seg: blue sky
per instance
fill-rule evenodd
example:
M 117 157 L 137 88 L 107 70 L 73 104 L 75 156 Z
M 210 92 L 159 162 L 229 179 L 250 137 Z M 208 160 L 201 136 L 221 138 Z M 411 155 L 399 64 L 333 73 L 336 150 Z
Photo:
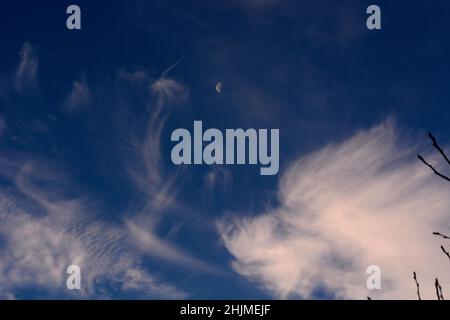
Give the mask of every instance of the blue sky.
M 379 297 L 408 297 L 415 292 L 408 282 L 413 267 L 421 270 L 424 278 L 444 273 L 441 266 L 427 268 L 425 261 L 439 255 L 439 245 L 427 236 L 436 228 L 448 229 L 446 211 L 450 206 L 445 186 L 415 161 L 417 151 L 434 156 L 426 141 L 426 131 L 433 131 L 444 145 L 448 141 L 450 50 L 450 3 L 446 1 L 376 1 L 382 11 L 382 30 L 371 31 L 366 28 L 366 9 L 373 1 L 344 1 L 233 0 L 227 1 L 76 1 L 81 8 L 82 30 L 69 31 L 65 26 L 68 1 L 11 1 L 2 5 L 0 16 L 0 209 L 0 298 L 183 298 L 206 299 L 229 298 L 366 298 L 365 269 L 368 264 L 380 265 L 387 279 Z M 277 176 L 259 176 L 259 166 L 174 166 L 170 159 L 170 133 L 177 128 L 192 129 L 194 120 L 202 120 L 205 128 L 280 128 L 280 170 Z M 68 291 L 65 287 L 67 265 L 79 264 L 82 271 L 82 291 Z M 403 249 L 412 236 L 422 240 L 415 250 L 424 257 L 408 258 Z M 219 95 L 214 88 L 219 81 L 224 87 Z

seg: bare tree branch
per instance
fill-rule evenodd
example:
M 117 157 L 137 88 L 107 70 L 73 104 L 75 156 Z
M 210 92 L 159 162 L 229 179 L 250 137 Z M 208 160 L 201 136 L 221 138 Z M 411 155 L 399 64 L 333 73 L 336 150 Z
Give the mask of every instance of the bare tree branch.
M 436 235 L 441 237 L 445 239 L 450 239 L 450 237 L 442 234 L 438 232 L 433 232 L 433 235 Z
M 441 245 L 441 249 L 448 258 L 450 261 L 450 253 L 444 248 L 445 247 Z
M 418 299 L 419 300 L 421 300 L 420 290 L 420 286 L 417 280 L 416 273 L 417 272 L 413 272 L 413 277 L 416 284 Z
M 447 156 L 444 151 L 439 145 L 435 137 L 429 131 L 428 135 L 432 142 L 432 146 L 439 152 L 449 166 L 450 166 L 450 160 Z M 447 181 L 450 182 L 450 178 L 447 176 L 439 172 L 434 166 L 429 163 L 419 154 L 417 157 L 422 162 L 434 172 L 434 174 Z M 437 277 L 435 280 L 435 285 L 436 293 L 438 300 L 444 300 L 442 288 Z M 414 279 L 416 283 L 419 300 L 421 300 L 419 289 L 419 284 L 416 277 L 416 273 L 414 271 Z M 438 232 L 433 232 L 433 236 L 434 235 L 441 237 L 445 239 L 450 239 L 450 237 L 442 234 Z M 450 261 L 450 254 L 441 244 L 441 249 Z
M 440 284 L 438 286 L 439 288 L 441 300 L 445 300 L 443 296 L 442 288 Z
M 442 293 L 442 288 L 440 284 L 439 285 L 439 281 L 437 277 L 436 279 L 435 282 L 436 293 L 439 301 L 440 300 L 445 300 Z
M 428 134 L 433 143 L 433 147 L 437 149 L 442 156 L 446 161 L 448 165 L 450 165 L 450 161 L 449 159 L 442 148 L 438 145 L 436 138 L 433 136 L 431 132 L 428 133 Z
M 450 160 L 447 156 L 444 151 L 439 145 L 436 139 L 432 134 L 430 131 L 428 134 L 432 142 L 432 146 L 440 153 L 449 166 L 450 166 Z M 445 180 L 449 181 L 450 183 L 450 178 L 443 174 L 438 171 L 419 154 L 418 157 L 420 161 L 421 161 L 427 166 L 437 175 Z
M 448 181 L 449 182 L 450 182 L 450 178 L 444 175 L 439 172 L 430 164 L 419 154 L 418 156 L 419 160 L 420 160 L 427 166 L 437 175 L 443 179 Z
M 439 290 L 438 286 L 439 286 L 438 280 L 436 277 L 435 284 L 436 294 L 439 301 L 440 299 Z

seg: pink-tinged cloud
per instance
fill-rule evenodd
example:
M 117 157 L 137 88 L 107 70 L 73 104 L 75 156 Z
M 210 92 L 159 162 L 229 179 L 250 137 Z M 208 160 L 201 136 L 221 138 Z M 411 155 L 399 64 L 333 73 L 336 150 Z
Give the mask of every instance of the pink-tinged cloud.
M 450 283 L 450 263 L 440 249 L 443 240 L 432 235 L 433 231 L 449 232 L 450 226 L 450 185 L 432 174 L 416 157 L 419 147 L 416 142 L 399 134 L 392 122 L 388 121 L 367 131 L 362 131 L 340 143 L 326 146 L 295 161 L 281 177 L 279 185 L 279 199 L 281 204 L 278 208 L 257 216 L 223 219 L 218 224 L 225 246 L 234 257 L 232 266 L 238 273 L 255 281 L 263 288 L 278 298 L 315 298 L 324 296 L 348 299 L 365 299 L 368 295 L 374 299 L 417 299 L 416 289 L 412 274 L 416 270 L 421 287 L 422 298 L 435 299 L 434 281 L 437 276 L 443 285 L 444 294 L 450 290 L 445 284 Z M 378 265 L 381 269 L 381 290 L 368 290 L 366 268 L 371 265 Z

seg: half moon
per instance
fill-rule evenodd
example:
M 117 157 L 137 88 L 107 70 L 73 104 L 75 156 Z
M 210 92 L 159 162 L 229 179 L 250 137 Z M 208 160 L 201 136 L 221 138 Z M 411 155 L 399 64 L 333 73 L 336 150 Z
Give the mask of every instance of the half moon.
M 220 94 L 222 90 L 222 82 L 218 82 L 216 85 L 216 88 L 215 86 L 217 93 L 218 93 Z

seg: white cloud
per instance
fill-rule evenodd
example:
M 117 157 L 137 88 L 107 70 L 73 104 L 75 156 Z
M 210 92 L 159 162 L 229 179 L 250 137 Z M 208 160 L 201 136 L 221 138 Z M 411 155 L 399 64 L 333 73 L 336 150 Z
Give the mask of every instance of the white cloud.
M 138 248 L 148 254 L 185 267 L 186 268 L 199 271 L 216 274 L 219 272 L 215 267 L 211 266 L 206 263 L 187 254 L 175 246 L 166 241 L 159 238 L 147 228 L 144 228 L 136 221 L 127 221 L 128 232 Z
M 131 147 L 139 156 L 134 163 L 128 164 L 128 172 L 138 187 L 155 201 L 155 205 L 160 206 L 162 202 L 166 204 L 173 201 L 172 197 L 173 193 L 172 185 L 175 177 L 166 177 L 161 161 L 161 134 L 163 129 L 170 114 L 170 108 L 176 105 L 181 104 L 186 102 L 189 96 L 189 91 L 187 87 L 181 83 L 173 79 L 162 76 L 155 80 L 150 78 L 145 71 L 139 70 L 132 73 L 121 70 L 119 73 L 120 78 L 139 88 L 145 86 L 149 95 L 146 102 L 148 111 L 145 129 L 139 134 L 132 133 L 129 139 L 126 143 L 130 143 Z M 176 64 L 162 73 L 164 75 L 173 68 Z M 138 116 L 142 117 L 142 113 Z
M 25 42 L 19 54 L 20 58 L 19 64 L 16 70 L 14 81 L 16 88 L 19 93 L 23 94 L 27 92 L 36 93 L 38 88 L 37 83 L 38 59 L 31 44 L 27 42 Z
M 222 167 L 218 166 L 213 166 L 209 171 L 204 178 L 204 189 L 206 194 L 210 197 L 217 191 L 222 192 L 227 190 L 231 186 L 232 180 L 232 175 L 230 171 Z
M 157 96 L 157 105 L 170 105 L 185 102 L 189 95 L 189 91 L 187 89 L 184 85 L 177 81 L 169 78 L 160 78 L 152 84 L 151 89 Z
M 120 80 L 129 83 L 136 89 L 140 90 L 145 89 L 144 94 L 148 113 L 145 114 L 145 128 L 139 132 L 128 130 L 128 141 L 125 141 L 125 145 L 129 144 L 127 148 L 133 150 L 134 157 L 126 159 L 125 167 L 138 194 L 142 194 L 142 201 L 136 205 L 134 211 L 125 220 L 128 232 L 134 245 L 141 250 L 144 254 L 158 258 L 177 265 L 189 270 L 211 273 L 219 273 L 218 268 L 210 265 L 193 256 L 166 239 L 171 234 L 158 236 L 157 229 L 167 216 L 173 214 L 179 214 L 173 212 L 183 212 L 183 222 L 186 217 L 184 213 L 189 212 L 189 218 L 191 222 L 193 214 L 187 205 L 182 204 L 176 199 L 177 193 L 181 187 L 180 176 L 182 170 L 178 170 L 174 173 L 167 173 L 161 159 L 161 135 L 172 108 L 186 102 L 189 97 L 189 90 L 184 84 L 168 77 L 167 73 L 178 64 L 174 64 L 163 72 L 160 78 L 154 80 L 143 70 L 131 72 L 122 69 L 119 73 Z M 139 113 L 139 121 L 144 116 Z M 137 120 L 132 118 L 130 122 Z
M 28 42 L 25 42 L 19 52 L 19 62 L 15 70 L 4 74 L 0 74 L 0 98 L 10 103 L 10 96 L 13 92 L 24 96 L 30 94 L 35 95 L 39 92 L 38 75 L 39 60 L 32 45 Z
M 189 96 L 189 89 L 182 83 L 167 77 L 167 73 L 175 67 L 177 63 L 165 70 L 160 78 L 153 80 L 143 71 L 138 70 L 132 73 L 122 70 L 119 74 L 122 79 L 140 87 L 148 86 L 150 96 L 153 103 L 148 103 L 149 114 L 143 136 L 131 136 L 132 146 L 138 156 L 135 160 L 127 163 L 127 170 L 136 186 L 146 197 L 141 209 L 125 220 L 128 232 L 135 245 L 146 254 L 168 261 L 188 269 L 211 273 L 220 273 L 217 268 L 190 255 L 166 240 L 156 235 L 157 227 L 166 214 L 167 209 L 179 209 L 184 206 L 175 199 L 179 187 L 177 183 L 180 179 L 178 172 L 174 174 L 166 174 L 161 159 L 161 134 L 172 107 L 186 102 Z
M 144 70 L 131 73 L 122 70 L 118 76 L 130 84 L 124 91 L 117 90 L 118 110 L 110 110 L 111 114 L 128 115 L 113 119 L 113 123 L 119 122 L 119 132 L 109 131 L 120 151 L 126 150 L 121 172 L 132 181 L 130 192 L 133 198 L 128 209 L 118 216 L 114 222 L 108 220 L 109 215 L 98 209 L 105 199 L 94 199 L 80 191 L 75 192 L 71 181 L 63 174 L 55 174 L 67 170 L 44 155 L 15 152 L 4 148 L 0 156 L 0 179 L 7 184 L 0 185 L 0 279 L 0 298 L 13 298 L 19 290 L 35 287 L 55 297 L 71 296 L 77 298 L 93 297 L 100 298 L 118 294 L 136 293 L 137 297 L 178 298 L 186 297 L 187 293 L 165 281 L 160 276 L 155 277 L 147 264 L 142 263 L 148 255 L 184 268 L 190 271 L 216 273 L 216 268 L 192 256 L 157 232 L 169 208 L 184 212 L 186 208 L 176 202 L 178 172 L 167 175 L 161 162 L 161 133 L 172 105 L 184 102 L 188 97 L 188 89 L 179 82 L 163 76 L 156 81 L 150 78 Z M 65 103 L 66 110 L 71 111 L 88 102 L 91 96 L 86 80 L 76 81 Z M 27 44 L 23 50 L 23 58 L 16 76 L 18 85 L 25 90 L 29 79 L 33 79 L 31 49 Z M 83 291 L 70 293 L 65 287 L 66 276 L 65 271 L 69 264 L 77 264 L 81 267 Z M 133 114 L 130 110 L 135 101 L 144 102 L 145 111 L 138 107 L 139 113 Z M 138 94 L 140 99 L 133 100 L 134 89 Z M 47 162 L 51 170 L 42 164 Z
M 449 289 L 445 284 L 450 282 L 449 262 L 439 248 L 442 241 L 431 235 L 433 231 L 449 232 L 450 198 L 448 192 L 448 184 L 431 174 L 429 170 L 416 160 L 417 144 L 404 137 L 399 137 L 393 124 L 389 121 L 367 131 L 363 131 L 338 144 L 330 145 L 298 159 L 283 175 L 279 184 L 280 204 L 278 208 L 255 217 L 223 219 L 218 225 L 226 247 L 235 258 L 231 265 L 237 272 L 256 281 L 273 295 L 282 298 L 295 297 L 316 298 L 318 290 L 326 290 L 330 295 L 340 298 L 364 299 L 368 296 L 385 299 L 395 298 L 416 299 L 416 293 L 412 272 L 417 271 L 423 298 L 434 299 L 434 280 L 437 276 L 443 284 L 444 295 Z M 366 287 L 366 268 L 370 265 L 379 265 L 382 271 L 382 290 L 369 291 Z
M 0 189 L 0 236 L 3 244 L 0 250 L 0 281 L 1 287 L 0 298 L 12 298 L 18 290 L 30 287 L 39 288 L 59 297 L 66 296 L 77 298 L 95 297 L 106 298 L 116 293 L 138 293 L 140 297 L 167 298 L 184 298 L 186 294 L 173 286 L 153 276 L 142 264 L 142 253 L 133 243 L 124 224 L 108 222 L 101 218 L 95 210 L 82 199 L 66 199 L 48 190 L 59 185 L 60 177 L 54 176 L 44 168 L 29 163 L 23 166 L 16 180 L 17 191 L 13 192 L 5 188 Z M 70 291 L 66 289 L 67 267 L 73 264 L 79 265 L 82 273 L 82 291 Z M 35 185 L 44 182 L 46 186 L 45 191 Z M 105 285 L 113 289 L 113 291 L 105 291 Z
M 87 85 L 86 79 L 83 76 L 80 81 L 74 81 L 72 87 L 71 91 L 66 98 L 63 105 L 64 110 L 68 112 L 72 112 L 79 108 L 85 107 L 89 104 L 91 100 L 91 96 L 90 91 Z

